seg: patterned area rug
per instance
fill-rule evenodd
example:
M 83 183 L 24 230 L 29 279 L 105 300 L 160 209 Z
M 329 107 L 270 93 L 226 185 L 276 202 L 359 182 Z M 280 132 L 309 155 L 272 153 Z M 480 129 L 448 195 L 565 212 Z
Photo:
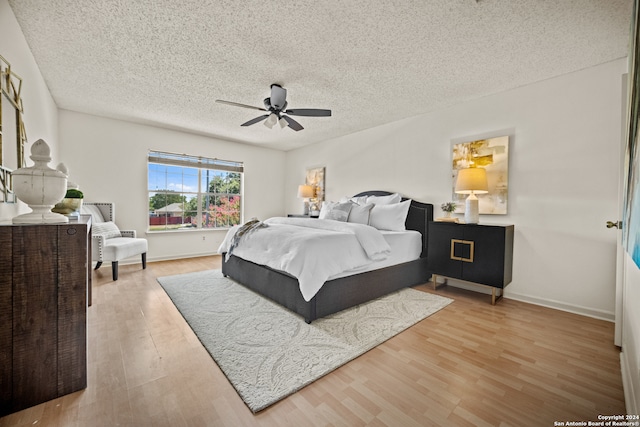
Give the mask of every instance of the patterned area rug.
M 381 298 L 306 324 L 302 317 L 224 277 L 218 269 L 201 272 L 157 278 L 160 283 L 197 336 L 225 374 L 249 408 L 255 413 L 282 399 L 378 345 L 451 303 L 451 299 L 407 288 Z

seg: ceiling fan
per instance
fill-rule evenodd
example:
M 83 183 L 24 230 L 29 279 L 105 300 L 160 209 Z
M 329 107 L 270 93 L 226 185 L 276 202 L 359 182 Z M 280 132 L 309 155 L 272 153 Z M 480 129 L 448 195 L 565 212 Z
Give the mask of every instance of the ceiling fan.
M 220 100 L 216 100 L 216 102 L 229 105 L 268 112 L 268 113 L 243 123 L 241 126 L 249 126 L 265 120 L 264 125 L 271 128 L 277 123 L 283 128 L 288 126 L 295 131 L 299 131 L 304 129 L 299 123 L 289 116 L 326 117 L 331 116 L 331 110 L 323 109 L 286 109 L 287 105 L 286 96 L 287 90 L 278 84 L 271 84 L 271 96 L 264 99 L 264 108 L 228 101 Z

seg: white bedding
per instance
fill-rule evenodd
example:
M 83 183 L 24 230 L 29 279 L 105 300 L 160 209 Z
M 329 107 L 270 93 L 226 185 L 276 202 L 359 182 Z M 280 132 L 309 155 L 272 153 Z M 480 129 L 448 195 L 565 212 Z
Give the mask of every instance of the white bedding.
M 404 232 L 381 232 L 375 228 L 362 224 L 341 222 L 330 220 L 275 217 L 264 221 L 269 227 L 258 229 L 243 237 L 232 253 L 237 257 L 278 270 L 286 272 L 298 279 L 302 296 L 308 302 L 328 279 L 348 275 L 407 261 L 419 258 L 421 243 L 420 233 L 414 231 Z M 219 249 L 219 253 L 227 252 L 232 239 L 239 226 L 230 229 Z M 398 248 L 404 246 L 401 235 L 414 237 L 405 237 L 413 241 L 406 253 Z
M 343 272 L 333 276 L 329 277 L 329 280 L 370 271 L 395 265 L 415 260 L 419 258 L 422 251 L 422 237 L 420 233 L 414 230 L 398 231 L 390 231 L 380 230 L 383 236 L 392 249 L 389 256 L 383 260 L 373 262 L 362 267 Z

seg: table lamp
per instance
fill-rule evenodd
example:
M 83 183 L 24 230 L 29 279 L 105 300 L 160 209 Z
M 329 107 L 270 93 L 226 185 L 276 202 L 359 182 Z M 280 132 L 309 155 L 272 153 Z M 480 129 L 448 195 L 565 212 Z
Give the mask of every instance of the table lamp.
M 472 167 L 459 170 L 455 187 L 455 193 L 460 194 L 467 194 L 469 195 L 465 202 L 465 223 L 475 224 L 479 222 L 479 213 L 478 200 L 475 194 L 483 194 L 488 193 L 488 185 L 485 168 Z
M 309 199 L 313 199 L 315 196 L 314 192 L 315 194 L 314 187 L 311 185 L 299 185 L 298 188 L 298 195 L 297 193 L 298 198 Z M 305 202 L 304 207 L 304 212 L 303 210 L 304 215 L 308 215 L 309 213 L 309 204 Z

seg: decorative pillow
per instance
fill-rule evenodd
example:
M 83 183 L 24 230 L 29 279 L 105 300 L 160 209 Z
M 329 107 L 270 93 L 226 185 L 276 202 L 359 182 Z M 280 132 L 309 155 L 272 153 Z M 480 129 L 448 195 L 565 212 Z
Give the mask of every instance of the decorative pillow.
M 332 206 L 325 215 L 324 219 L 330 219 L 339 221 L 346 222 L 348 218 L 350 210 L 354 204 L 350 202 L 345 203 L 337 203 Z
M 331 208 L 337 204 L 336 202 L 331 202 L 323 201 L 321 207 L 319 215 L 319 219 L 325 219 Z
M 371 209 L 375 206 L 372 204 L 367 204 L 363 205 L 353 204 L 349 213 L 348 217 L 347 222 L 364 224 L 368 225 L 369 223 Z
M 376 205 L 382 205 L 395 204 L 401 202 L 401 197 L 399 193 L 395 193 L 390 195 L 384 196 L 369 196 L 367 199 L 367 203 L 372 203 Z
M 402 231 L 406 230 L 405 223 L 411 201 L 409 198 L 408 200 L 399 203 L 384 205 L 375 205 L 371 211 L 369 225 L 381 230 Z
M 95 223 L 100 223 L 105 222 L 105 220 L 99 208 L 95 205 L 93 205 L 83 204 L 81 208 L 81 214 L 90 214 L 92 217 L 92 222 Z
M 92 235 L 104 235 L 106 239 L 117 237 L 122 237 L 119 228 L 111 220 L 107 222 L 95 223 L 92 227 Z

